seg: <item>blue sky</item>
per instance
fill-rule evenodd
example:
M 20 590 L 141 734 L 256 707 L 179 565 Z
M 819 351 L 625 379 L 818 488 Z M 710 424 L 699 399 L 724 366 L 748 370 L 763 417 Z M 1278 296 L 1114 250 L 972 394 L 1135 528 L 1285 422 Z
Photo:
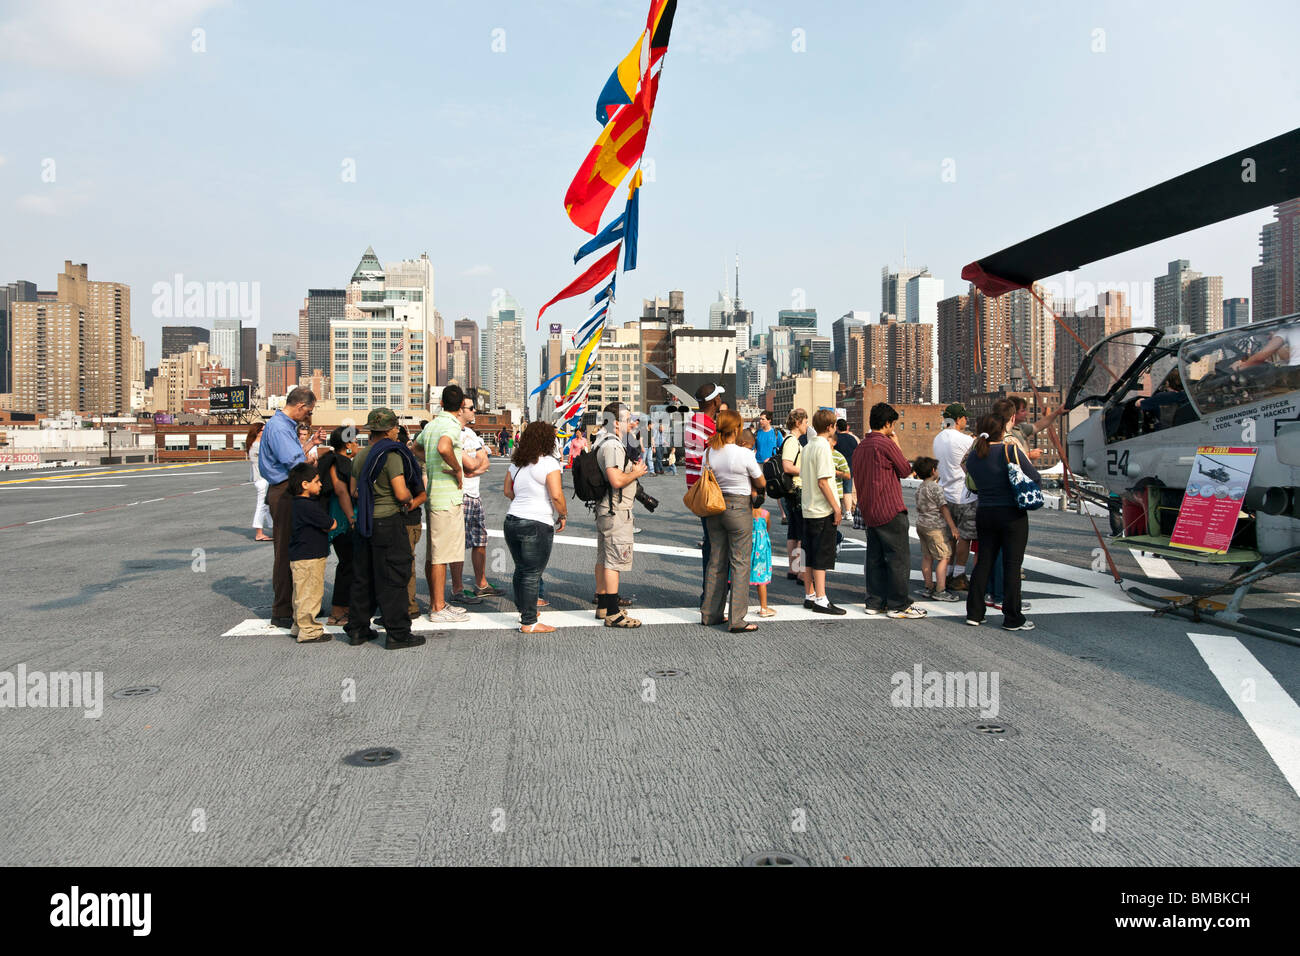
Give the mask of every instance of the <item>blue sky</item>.
M 434 262 L 437 306 L 446 320 L 486 315 L 496 288 L 508 288 L 530 314 L 577 273 L 571 256 L 584 237 L 563 215 L 563 193 L 597 133 L 594 97 L 641 28 L 647 1 L 351 3 L 124 2 L 98 3 L 0 3 L 0 280 L 26 278 L 50 289 L 64 259 L 90 262 L 92 277 L 126 281 L 133 287 L 133 330 L 146 338 L 149 365 L 157 364 L 161 320 L 151 315 L 151 286 L 181 272 L 187 280 L 261 283 L 261 339 L 295 326 L 307 287 L 342 287 L 367 244 L 386 262 L 428 252 Z M 1210 3 L 703 3 L 681 0 L 647 152 L 656 174 L 643 193 L 639 268 L 621 280 L 615 322 L 640 313 L 640 298 L 685 289 L 688 319 L 703 325 L 727 264 L 741 251 L 743 300 L 767 324 L 801 291 L 824 325 L 851 308 L 879 311 L 879 268 L 907 257 L 945 280 L 947 295 L 963 290 L 961 265 L 1115 199 L 1296 126 L 1300 89 L 1293 47 L 1300 16 L 1294 3 L 1255 3 L 1245 12 Z M 1175 257 L 1225 279 L 1225 296 L 1248 295 L 1263 211 L 1084 268 L 1073 280 L 1148 283 Z M 546 317 L 575 325 L 584 307 L 576 300 Z M 206 52 L 192 52 L 193 29 L 205 30 Z M 356 182 L 342 182 L 342 163 L 356 162 Z M 55 182 L 41 181 L 45 159 L 55 160 Z M 504 30 L 505 52 L 493 52 L 494 30 Z M 950 158 L 956 181 L 941 179 Z

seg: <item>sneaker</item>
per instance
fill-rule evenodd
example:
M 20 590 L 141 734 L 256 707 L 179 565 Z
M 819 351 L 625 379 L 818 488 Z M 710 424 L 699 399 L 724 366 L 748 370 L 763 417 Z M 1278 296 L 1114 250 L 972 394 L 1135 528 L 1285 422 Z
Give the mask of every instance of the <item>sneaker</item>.
M 448 599 L 450 603 L 469 605 L 478 605 L 483 603 L 483 599 L 475 594 L 471 589 L 465 589 L 461 592 L 451 594 Z
M 870 606 L 865 606 L 865 613 L 869 616 L 878 616 L 886 613 L 885 608 L 878 608 Z
M 1026 630 L 1033 630 L 1035 627 L 1034 622 L 1026 620 L 1021 625 L 1014 627 L 1004 625 L 1003 629 L 1011 631 Z
M 963 599 L 949 591 L 943 591 L 935 591 L 931 596 L 933 600 L 944 602 L 957 602 Z
M 803 604 L 804 609 L 814 609 L 816 605 L 815 600 L 809 599 L 805 597 Z
M 887 616 L 892 619 L 918 619 L 926 617 L 927 613 L 924 609 L 918 608 L 913 605 L 905 609 L 890 611 L 887 612 Z
M 952 590 L 965 591 L 969 586 L 969 582 L 966 574 L 951 577 L 948 588 Z
M 965 623 L 970 626 L 979 626 L 983 623 L 981 620 L 967 619 Z
M 639 527 L 633 527 L 633 535 L 638 535 L 642 533 L 643 529 Z
M 986 596 L 985 601 L 986 608 L 991 608 L 1001 610 L 1003 605 L 996 601 L 990 596 Z
M 832 615 L 845 615 L 848 610 L 830 603 L 824 606 L 812 601 L 812 609 L 814 612 Z
M 915 598 L 922 600 L 931 600 L 935 599 L 936 593 L 932 588 L 917 588 L 913 593 Z
M 449 604 L 440 611 L 430 611 L 426 618 L 432 623 L 446 623 L 459 622 L 469 620 L 470 614 L 462 608 L 459 608 Z

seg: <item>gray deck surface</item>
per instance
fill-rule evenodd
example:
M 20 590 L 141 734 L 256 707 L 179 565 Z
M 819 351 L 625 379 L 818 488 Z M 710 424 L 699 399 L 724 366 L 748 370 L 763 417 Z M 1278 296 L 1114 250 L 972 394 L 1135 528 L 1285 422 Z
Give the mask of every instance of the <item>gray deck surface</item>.
M 155 697 L 106 701 L 99 720 L 61 709 L 0 709 L 0 864 L 732 864 L 754 851 L 791 851 L 819 864 L 1296 864 L 1300 857 L 1300 799 L 1187 635 L 1228 633 L 1127 608 L 1092 566 L 1093 532 L 1077 515 L 1037 513 L 1032 522 L 1027 590 L 1035 632 L 1003 632 L 996 610 L 978 630 L 954 615 L 915 621 L 774 618 L 746 636 L 687 622 L 648 624 L 638 631 L 566 626 L 554 635 L 522 635 L 485 616 L 473 630 L 434 630 L 425 647 L 388 653 L 378 645 L 296 645 L 287 636 L 224 635 L 269 614 L 271 545 L 252 542 L 253 491 L 244 463 L 167 469 L 76 471 L 94 478 L 6 484 L 31 473 L 0 473 L 0 570 L 4 580 L 0 669 L 103 671 L 105 696 L 134 684 L 162 687 Z M 999 673 L 1000 715 L 1021 733 L 1001 740 L 970 732 L 976 709 L 891 707 L 891 674 L 922 669 Z M 645 552 L 623 584 L 640 609 L 691 609 L 699 597 L 699 557 Z M 700 525 L 681 505 L 682 478 L 662 477 L 646 485 L 664 503 L 656 515 L 639 515 L 638 547 L 694 549 Z M 546 577 L 555 609 L 590 612 L 592 549 L 559 542 Z M 1300 699 L 1300 649 L 1235 635 L 1292 699 Z M 1274 579 L 1256 613 L 1300 625 L 1294 580 Z M 372 745 L 400 748 L 402 759 L 384 767 L 348 767 L 342 757 Z M 861 576 L 832 574 L 831 598 L 862 612 Z M 500 460 L 483 482 L 490 527 L 501 528 Z M 508 592 L 510 563 L 502 539 L 490 539 L 490 578 Z M 1182 580 L 1154 582 L 1173 591 L 1224 574 L 1175 563 Z M 658 679 L 653 704 L 642 697 L 648 669 L 683 668 L 689 676 Z M 802 599 L 777 569 L 773 602 L 789 609 Z M 592 538 L 593 522 L 576 504 L 566 538 Z M 1127 580 L 1142 581 L 1140 566 L 1123 548 L 1115 552 Z M 487 601 L 481 612 L 513 612 L 508 596 Z M 841 561 L 862 565 L 857 531 Z M 194 549 L 204 549 L 205 570 L 193 571 Z M 346 681 L 355 682 L 355 703 L 342 700 Z

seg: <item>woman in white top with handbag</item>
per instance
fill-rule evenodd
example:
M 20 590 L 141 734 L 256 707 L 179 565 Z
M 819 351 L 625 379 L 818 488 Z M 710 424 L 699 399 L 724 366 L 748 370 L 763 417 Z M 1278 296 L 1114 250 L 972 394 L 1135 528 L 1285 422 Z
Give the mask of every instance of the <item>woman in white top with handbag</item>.
M 567 515 L 567 507 L 562 488 L 562 466 L 554 456 L 556 432 L 553 424 L 537 421 L 529 424 L 514 449 L 505 479 L 504 494 L 511 502 L 505 521 L 504 535 L 515 565 L 512 584 L 515 602 L 521 616 L 521 631 L 525 633 L 552 633 L 556 628 L 538 621 L 538 603 L 541 578 L 549 560 L 556 531 L 564 531 Z
M 710 547 L 710 559 L 705 574 L 704 595 L 701 609 L 702 623 L 707 626 L 723 623 L 730 575 L 730 597 L 729 630 L 733 632 L 757 631 L 757 625 L 745 623 L 748 604 L 753 521 L 751 493 L 763 491 L 762 472 L 753 451 L 736 444 L 744 423 L 737 412 L 727 409 L 718 414 L 715 434 L 709 439 L 702 465 L 711 470 L 721 490 L 726 507 L 723 512 L 706 518 Z

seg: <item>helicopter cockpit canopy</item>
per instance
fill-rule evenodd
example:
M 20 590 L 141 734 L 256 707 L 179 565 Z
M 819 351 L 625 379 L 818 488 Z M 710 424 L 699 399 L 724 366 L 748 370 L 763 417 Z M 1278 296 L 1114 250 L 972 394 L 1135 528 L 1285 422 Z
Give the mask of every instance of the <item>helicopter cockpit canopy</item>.
M 1130 380 L 1144 371 L 1157 349 L 1163 333 L 1155 327 L 1140 327 L 1121 330 L 1101 340 L 1087 352 L 1080 365 L 1065 403 L 1067 410 L 1091 402 L 1107 402 L 1125 391 Z
M 1300 314 L 1267 320 L 1186 340 L 1179 351 L 1179 363 L 1188 396 L 1201 416 L 1274 398 L 1300 390 Z

